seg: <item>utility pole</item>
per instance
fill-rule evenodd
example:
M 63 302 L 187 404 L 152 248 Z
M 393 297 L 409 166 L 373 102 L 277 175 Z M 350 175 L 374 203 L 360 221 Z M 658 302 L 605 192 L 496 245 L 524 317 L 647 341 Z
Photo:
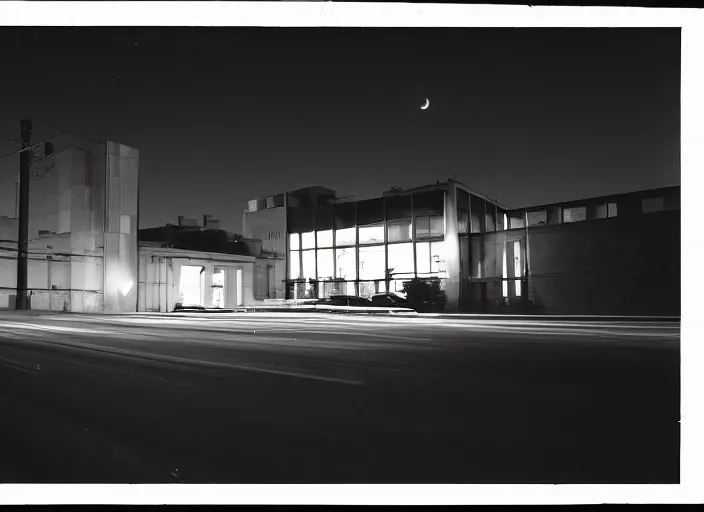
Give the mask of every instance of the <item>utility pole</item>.
M 27 298 L 27 262 L 28 240 L 29 201 L 30 197 L 29 191 L 30 181 L 30 166 L 31 158 L 30 151 L 32 124 L 30 119 L 21 119 L 21 137 L 23 146 L 20 156 L 19 204 L 18 239 L 18 247 L 16 308 L 18 310 L 24 310 L 28 309 Z

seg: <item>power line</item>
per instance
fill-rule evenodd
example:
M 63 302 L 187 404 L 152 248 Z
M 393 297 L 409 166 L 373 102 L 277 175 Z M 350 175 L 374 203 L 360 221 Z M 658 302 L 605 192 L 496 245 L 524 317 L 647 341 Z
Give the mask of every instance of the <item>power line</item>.
M 28 118 L 32 119 L 34 121 L 44 125 L 49 126 L 57 130 L 61 133 L 65 133 L 73 135 L 89 141 L 95 143 L 101 143 L 101 141 L 95 140 L 80 133 L 66 128 L 57 124 L 42 118 L 30 115 L 10 107 L 5 106 L 5 109 L 21 117 Z

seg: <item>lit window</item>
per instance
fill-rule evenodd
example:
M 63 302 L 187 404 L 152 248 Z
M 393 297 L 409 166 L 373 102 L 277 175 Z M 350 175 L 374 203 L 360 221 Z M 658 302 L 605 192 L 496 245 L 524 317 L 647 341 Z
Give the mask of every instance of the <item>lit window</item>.
M 613 202 L 615 203 L 608 203 L 607 208 L 607 216 L 610 217 L 616 217 L 618 212 L 617 211 L 617 203 Z
M 575 222 L 582 221 L 586 220 L 586 207 L 576 207 L 574 208 L 565 208 L 563 213 L 564 223 L 571 222 Z
M 418 276 L 422 276 L 430 274 L 431 270 L 430 261 L 430 243 L 426 242 L 416 243 L 416 263 L 417 267 L 416 271 Z
M 440 277 L 443 277 L 446 269 L 445 261 L 446 257 L 445 250 L 445 242 L 432 242 L 430 245 L 430 270 L 432 274 L 440 274 Z
M 361 244 L 384 243 L 384 229 L 383 222 L 379 222 L 377 223 L 371 224 L 363 226 L 359 226 L 359 243 Z
M 311 249 L 315 248 L 315 232 L 311 231 L 312 232 L 308 232 L 302 233 L 301 238 L 301 249 Z
M 300 251 L 289 251 L 289 279 L 296 279 L 300 278 Z
M 315 250 L 306 250 L 302 252 L 302 277 L 305 279 L 316 279 L 315 271 L 316 273 L 316 267 Z
M 388 242 L 410 242 L 412 234 L 411 227 L 411 219 L 402 219 L 398 220 L 388 221 Z
M 322 248 L 333 247 L 333 237 L 332 230 L 326 230 L 324 231 L 317 231 L 317 247 Z
M 289 240 L 290 250 L 295 251 L 299 250 L 300 248 L 300 235 L 297 233 L 292 233 L 290 234 L 289 235 Z
M 505 230 L 509 229 L 508 218 L 507 214 L 504 213 L 503 216 L 503 220 L 504 224 L 503 225 Z
M 355 248 L 347 248 L 343 249 L 335 249 L 336 259 L 337 278 L 349 280 L 356 280 L 356 257 Z
M 642 213 L 648 213 L 660 211 L 664 210 L 664 199 L 661 197 L 655 197 L 653 198 L 646 198 L 642 199 Z
M 334 277 L 334 266 L 333 249 L 322 249 L 318 251 L 317 257 L 318 259 L 318 265 L 317 270 L 319 279 L 332 278 Z
M 386 273 L 385 254 L 384 245 L 379 246 L 365 247 L 360 247 L 359 252 L 359 278 L 367 280 L 372 279 L 384 279 Z
M 335 242 L 336 246 L 355 245 L 356 243 L 356 227 L 352 227 L 350 228 L 336 229 L 336 237 Z
M 388 263 L 389 271 L 393 274 L 411 274 L 414 272 L 413 257 L 413 243 L 402 243 L 400 244 L 392 244 L 388 245 Z

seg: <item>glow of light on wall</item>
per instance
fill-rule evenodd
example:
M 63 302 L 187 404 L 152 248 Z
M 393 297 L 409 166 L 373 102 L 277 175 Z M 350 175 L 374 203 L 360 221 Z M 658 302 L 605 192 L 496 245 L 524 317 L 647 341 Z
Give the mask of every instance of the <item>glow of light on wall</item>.
M 126 280 L 122 281 L 122 283 L 118 285 L 118 290 L 125 296 L 129 293 L 132 288 L 133 284 L 133 281 L 128 279 L 129 280 Z

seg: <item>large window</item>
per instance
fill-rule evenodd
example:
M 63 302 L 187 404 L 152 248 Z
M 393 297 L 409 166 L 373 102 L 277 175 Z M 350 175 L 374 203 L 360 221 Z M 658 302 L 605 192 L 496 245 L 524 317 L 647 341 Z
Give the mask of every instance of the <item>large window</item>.
M 446 273 L 446 267 L 445 258 L 446 260 L 445 244 L 442 240 L 437 242 L 425 242 L 416 244 L 416 255 L 417 273 L 419 277 L 425 277 L 431 275 L 438 275 L 441 277 Z
M 486 231 L 485 221 L 486 223 L 485 211 L 486 203 L 484 199 L 472 194 L 470 200 L 471 222 L 471 233 L 480 233 Z
M 384 243 L 384 230 L 383 221 L 378 223 L 363 225 L 359 225 L 359 244 L 369 244 Z
M 305 232 L 301 234 L 301 249 L 311 249 L 315 248 L 315 232 L 311 231 L 309 232 Z
M 420 240 L 432 238 L 443 237 L 444 235 L 444 220 L 442 216 L 416 216 L 416 239 Z
M 412 206 L 411 195 L 400 195 L 396 196 L 390 196 L 386 198 L 387 238 L 388 242 L 410 242 L 412 234 L 411 230 Z
M 300 251 L 294 250 L 289 252 L 289 279 L 299 279 L 301 274 L 300 257 Z
M 334 277 L 334 264 L 333 249 L 319 249 L 317 256 L 318 260 L 317 271 L 319 279 L 330 279 Z
M 458 188 L 457 191 L 457 206 L 458 228 L 458 232 L 461 234 L 466 234 L 470 232 L 469 193 Z
M 384 243 L 384 233 L 383 222 L 384 218 L 383 201 L 381 198 L 366 200 L 357 202 L 357 218 L 359 229 L 359 244 Z
M 336 230 L 335 246 L 356 245 L 356 230 L 355 226 L 350 228 L 344 228 Z
M 337 277 L 338 279 L 353 280 L 357 279 L 356 260 L 356 253 L 355 248 L 351 248 L 335 249 L 335 253 Z
M 487 201 L 486 204 L 486 232 L 492 232 L 496 230 L 496 205 Z
M 317 247 L 322 248 L 328 248 L 333 246 L 333 235 L 332 230 L 326 230 L 322 231 L 317 231 Z
M 316 265 L 315 250 L 306 250 L 302 252 L 302 277 L 305 279 L 316 279 Z
M 290 234 L 289 235 L 289 245 L 290 250 L 295 251 L 299 250 L 300 248 L 300 234 L 298 233 L 292 233 Z
M 335 222 L 334 229 L 342 229 L 354 227 L 356 223 L 355 203 L 350 202 L 348 203 L 340 203 L 334 205 L 334 220 Z
M 411 220 L 409 217 L 408 219 L 390 220 L 387 222 L 388 230 L 388 242 L 392 243 L 395 242 L 410 242 L 412 233 L 411 228 Z
M 430 243 L 428 242 L 416 243 L 416 271 L 419 277 L 424 277 L 429 275 L 431 271 L 430 260 Z
M 359 279 L 368 280 L 381 279 L 385 279 L 386 275 L 385 254 L 384 244 L 379 246 L 363 247 L 359 247 Z
M 430 242 L 430 265 L 431 273 L 440 275 L 442 278 L 446 271 L 446 253 L 445 249 L 446 245 L 443 241 L 438 242 Z
M 408 274 L 412 275 L 414 273 L 413 254 L 413 243 L 403 243 L 401 244 L 392 244 L 388 245 L 388 267 L 392 275 L 404 274 Z

